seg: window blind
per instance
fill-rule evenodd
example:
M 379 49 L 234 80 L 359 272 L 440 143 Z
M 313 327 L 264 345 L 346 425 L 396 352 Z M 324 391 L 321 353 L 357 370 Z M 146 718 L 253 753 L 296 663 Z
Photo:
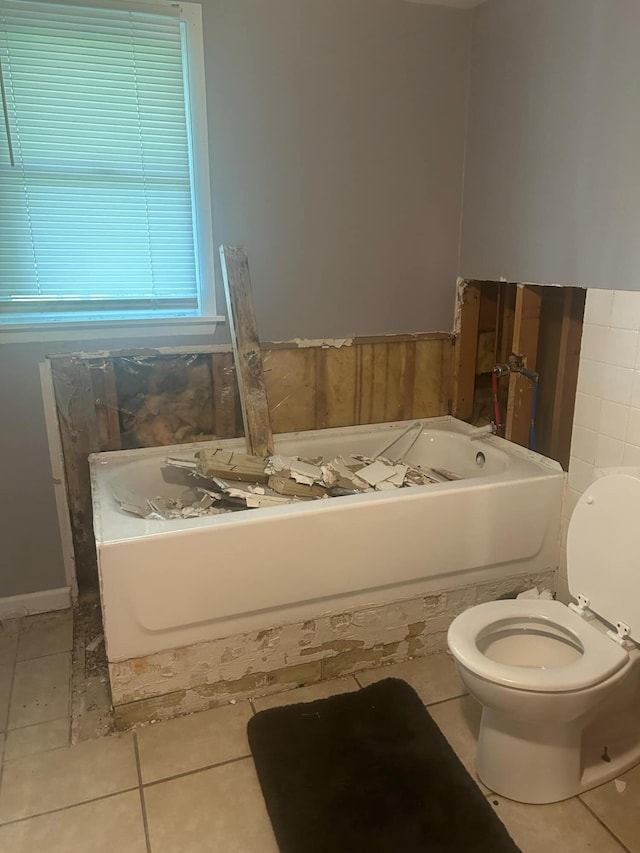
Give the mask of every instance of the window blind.
M 0 0 L 0 48 L 7 133 L 0 122 L 0 312 L 197 307 L 198 279 L 194 238 L 189 135 L 187 116 L 183 48 L 180 20 L 170 7 L 163 13 L 6 0 Z

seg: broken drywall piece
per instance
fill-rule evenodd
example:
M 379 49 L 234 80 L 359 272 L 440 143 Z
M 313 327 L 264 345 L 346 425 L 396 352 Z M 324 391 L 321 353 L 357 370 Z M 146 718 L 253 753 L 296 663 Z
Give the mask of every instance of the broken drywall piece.
M 257 508 L 283 505 L 295 502 L 298 498 L 266 493 L 263 489 L 261 493 L 248 486 L 246 489 L 234 487 L 227 485 L 226 492 L 230 497 L 240 499 L 244 501 L 247 508 Z
M 536 587 L 526 590 L 525 590 L 516 596 L 517 599 L 539 599 L 540 595 L 537 587 Z
M 95 652 L 104 640 L 104 633 L 99 633 L 94 639 L 87 643 L 85 647 L 87 652 Z
M 355 474 L 353 468 L 348 466 L 342 457 L 338 457 L 329 463 L 329 467 L 336 473 L 336 479 L 333 485 L 344 489 L 355 489 L 359 491 L 365 491 L 369 489 L 369 485 Z M 361 463 L 356 460 L 356 467 L 361 467 Z
M 298 483 L 291 479 L 285 476 L 273 475 L 269 477 L 268 487 L 278 494 L 306 498 L 321 498 L 328 497 L 327 489 L 323 486 L 316 483 L 309 485 Z
M 398 487 L 390 479 L 378 482 L 374 487 L 376 491 L 396 491 Z
M 614 779 L 614 783 L 617 793 L 624 793 L 627 787 L 627 782 L 623 780 L 619 779 Z
M 406 475 L 408 470 L 408 466 L 401 464 L 393 466 L 395 473 L 389 478 L 389 482 L 398 487 L 401 487 L 404 483 Z
M 280 474 L 293 480 L 297 483 L 310 486 L 315 483 L 323 483 L 323 473 L 320 466 L 303 461 L 296 457 L 285 457 L 277 455 L 269 458 L 265 467 L 265 472 L 269 475 Z
M 380 461 L 376 461 L 360 469 L 356 472 L 357 476 L 372 486 L 376 486 L 380 483 L 389 479 L 397 473 L 394 466 L 390 466 Z
M 132 495 L 122 496 L 113 494 L 114 499 L 122 510 L 127 513 L 132 514 L 145 519 L 157 518 L 161 519 L 162 517 L 148 499 L 142 499 Z
M 289 476 L 298 483 L 308 485 L 322 481 L 322 471 L 320 467 L 296 460 L 289 466 Z

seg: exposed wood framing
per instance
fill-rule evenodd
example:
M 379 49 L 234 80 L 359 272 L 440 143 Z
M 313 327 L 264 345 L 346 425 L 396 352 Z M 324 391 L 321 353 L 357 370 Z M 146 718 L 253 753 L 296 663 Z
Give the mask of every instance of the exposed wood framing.
M 92 371 L 91 382 L 95 400 L 96 424 L 99 436 L 99 444 L 107 450 L 118 450 L 122 448 L 116 383 L 112 357 L 104 361 L 103 369 Z
M 508 360 L 509 356 L 513 351 L 513 342 L 515 315 L 515 309 L 518 286 L 510 283 L 504 283 L 501 288 L 501 299 L 500 310 L 498 316 L 498 338 L 496 346 L 497 354 L 496 363 L 505 364 Z
M 220 253 L 228 315 L 234 352 L 247 447 L 249 453 L 258 456 L 266 456 L 273 453 L 273 439 L 264 377 L 262 357 L 253 301 L 247 256 L 243 249 L 229 246 L 220 246 Z
M 464 282 L 459 292 L 459 308 L 454 360 L 454 392 L 453 413 L 457 418 L 466 419 L 472 417 L 475 385 L 481 288 L 479 282 Z
M 213 434 L 219 437 L 232 437 L 238 435 L 240 426 L 237 421 L 237 412 L 239 404 L 239 397 L 236 379 L 233 352 L 223 352 L 221 353 L 212 353 L 211 359 L 212 365 L 213 395 Z
M 515 306 L 513 341 L 513 352 L 518 356 L 522 357 L 524 365 L 528 370 L 535 371 L 540 323 L 542 297 L 539 288 L 518 284 Z M 529 436 L 531 424 L 531 407 L 534 384 L 532 380 L 520 373 L 512 372 L 509 378 L 509 387 L 507 409 L 505 437 L 526 448 L 529 444 Z
M 564 465 L 568 469 L 571 436 L 575 404 L 575 396 L 578 372 L 585 296 L 584 292 L 573 288 L 564 289 L 563 309 L 558 360 L 559 367 L 557 371 L 550 444 L 550 454 Z
M 88 385 L 89 373 L 88 363 L 71 357 L 52 358 L 52 372 L 65 466 L 67 491 L 73 540 L 77 581 L 80 589 L 95 585 L 97 569 L 93 532 L 89 473 L 87 457 L 99 445 L 98 433 L 95 427 L 95 402 Z

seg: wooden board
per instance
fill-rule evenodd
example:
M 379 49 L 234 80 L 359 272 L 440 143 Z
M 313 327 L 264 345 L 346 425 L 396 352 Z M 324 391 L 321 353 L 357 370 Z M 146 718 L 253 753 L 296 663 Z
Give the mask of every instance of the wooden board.
M 522 285 L 518 285 L 516 296 L 512 352 L 524 359 L 524 367 L 535 372 L 541 311 L 541 297 L 540 288 Z M 531 410 L 534 382 L 523 374 L 512 372 L 509 378 L 509 386 L 507 408 L 505 437 L 522 446 L 528 447 L 531 422 Z
M 317 428 L 328 428 L 345 426 L 356 423 L 356 359 L 352 347 L 345 346 L 338 348 L 334 347 L 320 348 L 316 352 L 317 388 Z
M 549 454 L 560 462 L 565 470 L 568 470 L 577 383 L 586 291 L 568 287 L 564 292 L 563 310 L 559 348 L 558 370 L 556 382 Z
M 260 456 L 271 455 L 274 447 L 264 378 L 262 357 L 253 302 L 247 256 L 242 248 L 228 246 L 220 246 L 220 255 L 230 328 L 234 353 L 247 448 L 250 454 Z
M 243 433 L 237 415 L 237 411 L 239 407 L 239 395 L 236 377 L 235 366 L 232 352 L 212 353 L 213 399 L 213 426 L 214 434 L 220 438 L 237 437 Z
M 92 521 L 92 509 L 88 455 L 94 448 L 91 442 L 96 442 L 98 434 L 95 416 L 95 406 L 91 392 L 88 363 L 71 357 L 52 359 L 51 364 L 65 468 L 70 521 L 72 532 L 77 581 L 80 589 L 97 586 L 97 561 Z
M 475 384 L 481 288 L 479 282 L 466 282 L 461 292 L 459 302 L 459 326 L 457 330 L 454 361 L 454 390 L 453 413 L 457 418 L 466 419 L 472 417 Z
M 272 428 L 275 433 L 314 429 L 316 425 L 316 348 L 307 348 L 263 350 L 263 358 L 265 381 Z

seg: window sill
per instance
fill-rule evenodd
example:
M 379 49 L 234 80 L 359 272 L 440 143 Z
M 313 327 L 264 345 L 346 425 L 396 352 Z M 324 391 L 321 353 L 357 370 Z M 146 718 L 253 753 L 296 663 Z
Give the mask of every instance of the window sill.
M 216 326 L 226 323 L 226 317 L 216 315 L 207 317 L 116 319 L 42 322 L 11 324 L 0 324 L 0 344 L 100 339 L 129 338 L 140 338 L 164 336 L 209 335 L 214 333 Z

